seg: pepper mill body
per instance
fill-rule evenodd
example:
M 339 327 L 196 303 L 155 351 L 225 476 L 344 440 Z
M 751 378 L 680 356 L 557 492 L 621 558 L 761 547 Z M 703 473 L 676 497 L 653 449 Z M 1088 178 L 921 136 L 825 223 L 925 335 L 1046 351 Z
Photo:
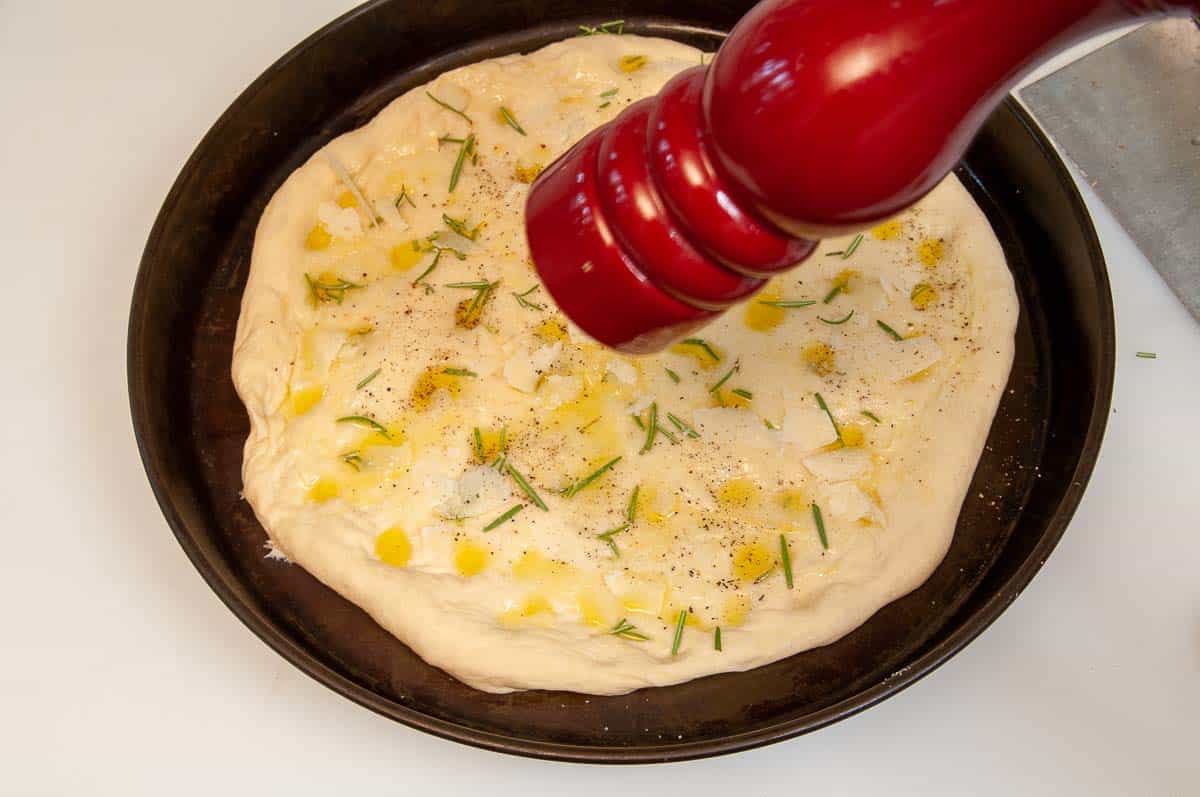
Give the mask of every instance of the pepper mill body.
M 1025 72 L 1075 42 L 1143 16 L 1200 12 L 1200 4 L 1149 0 L 1051 0 L 1029 3 L 995 0 L 766 0 L 752 9 L 735 27 L 710 65 L 682 71 L 656 95 L 629 106 L 612 121 L 592 132 L 546 169 L 533 184 L 526 206 L 527 235 L 534 263 L 546 287 L 564 313 L 594 339 L 628 353 L 649 353 L 662 349 L 756 292 L 770 277 L 799 265 L 815 249 L 818 238 L 861 230 L 901 212 L 924 196 L 956 165 L 993 108 Z

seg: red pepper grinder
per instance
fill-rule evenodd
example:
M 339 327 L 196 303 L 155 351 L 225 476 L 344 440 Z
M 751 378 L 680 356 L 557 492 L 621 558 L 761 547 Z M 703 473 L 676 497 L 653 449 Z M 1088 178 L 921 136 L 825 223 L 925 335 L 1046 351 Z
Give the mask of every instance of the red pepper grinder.
M 527 235 L 533 260 L 546 287 L 564 313 L 595 340 L 629 353 L 657 352 L 755 292 L 769 277 L 795 267 L 813 252 L 818 238 L 864 229 L 899 213 L 930 191 L 957 163 L 992 109 L 1027 71 L 1075 42 L 1140 17 L 1200 12 L 1200 0 L 1034 0 L 763 0 L 736 25 L 710 65 L 681 72 L 655 96 L 630 105 L 611 122 L 593 131 L 538 176 L 526 204 Z

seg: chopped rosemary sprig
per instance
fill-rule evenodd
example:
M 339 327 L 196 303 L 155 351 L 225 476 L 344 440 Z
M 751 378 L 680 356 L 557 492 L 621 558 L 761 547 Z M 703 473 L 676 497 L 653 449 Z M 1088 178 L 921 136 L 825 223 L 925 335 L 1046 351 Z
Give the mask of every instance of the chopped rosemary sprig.
M 346 290 L 359 289 L 364 286 L 335 277 L 330 281 L 322 277 L 314 278 L 306 272 L 305 277 L 313 304 L 330 303 L 343 304 Z
M 476 140 L 474 134 L 471 134 L 462 142 L 451 173 L 448 191 L 453 194 L 461 177 L 461 175 L 466 157 L 474 155 L 475 145 Z
M 671 652 L 672 657 L 677 655 L 680 646 L 687 615 L 687 610 L 682 608 L 678 616 Z
M 673 413 L 667 412 L 667 419 L 682 433 L 691 438 L 700 438 L 699 433 L 692 427 Z
M 512 476 L 522 490 L 536 506 L 544 511 L 548 511 L 548 507 L 540 496 L 523 475 L 514 468 L 509 462 L 505 461 L 503 465 L 508 474 Z
M 482 281 L 448 283 L 444 287 L 458 289 L 469 289 L 477 292 L 471 303 L 466 310 L 465 317 L 469 318 L 478 312 L 480 308 L 488 299 L 492 291 L 499 285 L 499 281 L 494 282 Z
M 839 256 L 844 260 L 852 256 L 857 249 L 861 244 L 864 238 L 863 234 L 858 233 L 847 248 L 843 250 L 834 251 L 826 253 L 826 257 Z
M 900 341 L 904 339 L 896 330 L 886 323 L 881 320 L 876 320 L 877 326 L 896 341 Z
M 381 372 L 381 368 L 377 368 L 377 369 L 357 383 L 356 390 L 360 390 L 376 378 Z
M 499 111 L 502 117 L 506 123 L 522 136 L 526 136 L 527 134 L 517 121 L 510 110 L 503 106 L 500 106 Z
M 352 450 L 341 455 L 340 459 L 356 471 L 360 471 L 363 460 L 361 454 L 358 450 Z
M 545 309 L 544 305 L 529 301 L 526 297 L 540 289 L 540 284 L 537 284 L 522 293 L 513 292 L 513 295 L 516 299 L 521 307 L 531 310 L 540 311 Z
M 615 466 L 623 457 L 619 456 L 610 460 L 603 465 L 591 474 L 567 487 L 562 493 L 564 497 L 571 498 L 590 485 Z
M 739 370 L 739 363 L 735 362 L 733 366 L 713 385 L 708 390 L 709 393 L 715 393 L 731 378 L 733 374 Z
M 866 410 L 861 411 L 861 413 L 864 416 L 868 418 L 877 424 L 881 423 L 881 420 L 878 416 L 871 412 Z
M 677 384 L 681 381 L 679 376 L 676 372 L 669 368 L 664 368 L 665 372 L 672 381 Z
M 840 428 L 836 420 L 822 396 L 818 393 L 813 393 L 819 406 L 826 414 L 830 421 L 834 429 L 839 441 L 842 441 L 842 436 Z
M 430 99 L 443 108 L 459 116 L 468 122 L 468 123 L 473 125 L 473 122 L 471 118 L 465 114 L 464 110 L 456 108 L 448 103 L 438 98 L 428 91 L 424 92 Z
M 851 310 L 847 315 L 840 319 L 834 320 L 829 320 L 822 317 L 818 316 L 818 320 L 829 325 L 839 325 L 845 323 L 852 318 L 855 312 L 852 308 Z
M 714 633 L 714 649 L 719 652 L 723 650 L 722 649 L 721 626 L 716 626 Z
M 637 507 L 637 503 L 640 491 L 640 485 L 635 485 L 626 508 L 626 518 L 629 523 L 633 523 L 636 519 Z
M 620 558 L 620 551 L 613 538 L 617 534 L 622 533 L 629 530 L 631 524 L 627 522 L 619 526 L 603 533 L 596 535 L 597 539 L 604 541 L 612 551 L 616 558 Z
M 822 547 L 827 550 L 829 546 L 821 509 L 815 501 L 812 505 L 812 513 Z
M 473 444 L 476 455 L 482 462 L 485 452 L 481 432 L 478 426 L 473 428 Z
M 407 187 L 402 185 L 400 193 L 394 203 L 398 210 L 402 202 L 407 202 L 411 207 L 415 209 L 416 205 L 408 191 Z
M 840 282 L 835 284 L 822 300 L 822 304 L 828 304 L 837 296 L 842 292 L 845 287 L 845 285 Z
M 348 423 L 372 429 L 380 434 L 384 437 L 390 439 L 390 436 L 387 430 L 383 425 L 368 417 L 359 415 L 354 415 L 350 416 L 346 416 L 336 419 L 336 423 Z
M 655 437 L 658 433 L 657 414 L 657 403 L 653 402 L 650 406 L 649 411 L 648 418 L 645 424 L 646 432 L 646 439 L 639 453 L 643 454 L 651 450 Z
M 1157 354 L 1153 352 L 1144 352 L 1140 351 L 1136 353 L 1136 357 L 1146 359 L 1157 359 Z
M 680 342 L 684 345 L 690 345 L 699 347 L 715 362 L 719 362 L 721 358 L 710 345 L 705 340 L 697 338 L 688 338 Z
M 601 34 L 607 34 L 618 35 L 622 34 L 625 22 L 623 19 L 604 22 L 597 26 L 593 26 L 579 25 L 579 35 L 586 36 Z
M 468 369 L 447 367 L 442 369 L 442 373 L 449 375 L 463 377 L 478 377 L 477 373 Z
M 414 242 L 414 246 L 421 252 L 434 252 L 434 257 L 430 265 L 411 283 L 414 287 L 419 284 L 435 270 L 443 253 L 449 252 L 459 260 L 465 260 L 467 256 L 464 252 L 450 247 L 443 247 L 436 244 L 437 235 L 436 233 L 425 240 L 423 244 Z M 432 286 L 425 284 L 427 293 L 433 290 Z
M 609 633 L 616 636 L 635 641 L 648 641 L 649 637 L 637 630 L 636 627 L 628 623 L 625 618 L 620 618 Z
M 747 400 L 753 400 L 753 393 L 749 391 L 742 388 L 734 388 L 731 392 L 736 395 Z
M 517 504 L 509 509 L 483 528 L 483 532 L 488 532 L 498 527 L 514 517 L 517 514 L 524 509 L 525 504 Z
M 811 306 L 817 303 L 815 300 L 759 300 L 758 304 L 780 308 L 802 308 Z
M 793 589 L 793 572 L 789 548 L 785 534 L 780 534 L 780 544 L 781 560 L 784 570 L 785 582 L 788 589 Z
M 471 241 L 475 241 L 477 238 L 482 225 L 477 225 L 472 228 L 468 228 L 465 220 L 459 220 L 449 216 L 448 214 L 443 213 L 442 218 L 447 227 L 457 234 Z

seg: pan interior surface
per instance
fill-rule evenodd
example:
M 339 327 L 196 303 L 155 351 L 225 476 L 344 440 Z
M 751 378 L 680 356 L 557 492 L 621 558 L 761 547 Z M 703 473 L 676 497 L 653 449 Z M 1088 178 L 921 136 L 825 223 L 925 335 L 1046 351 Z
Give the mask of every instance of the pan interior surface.
M 958 173 L 990 220 L 1013 271 L 1022 307 L 1013 370 L 946 558 L 922 588 L 885 607 L 860 628 L 832 644 L 744 673 L 729 673 L 613 698 L 537 691 L 497 695 L 477 692 L 425 663 L 361 611 L 297 567 L 264 558 L 265 533 L 240 495 L 242 450 L 249 424 L 229 378 L 232 344 L 257 221 L 266 203 L 288 174 L 332 138 L 368 121 L 392 99 L 447 69 L 498 55 L 531 50 L 577 32 L 578 26 L 624 16 L 626 31 L 671 37 L 710 50 L 750 4 L 643 2 L 634 9 L 592 2 L 547 3 L 530 1 L 489 4 L 443 3 L 418 10 L 399 2 L 373 2 L 338 20 L 289 53 L 246 90 L 201 143 L 168 196 L 146 247 L 134 294 L 129 343 L 129 379 L 135 427 L 147 472 L 168 521 L 201 574 L 237 615 L 270 645 L 311 676 L 371 709 L 431 733 L 506 752 L 592 762 L 664 761 L 730 752 L 810 731 L 865 708 L 926 674 L 981 632 L 1025 586 L 1064 531 L 1096 458 L 1111 394 L 1114 338 L 1111 298 L 1098 243 L 1070 177 L 1033 124 L 1012 100 L 996 110 Z

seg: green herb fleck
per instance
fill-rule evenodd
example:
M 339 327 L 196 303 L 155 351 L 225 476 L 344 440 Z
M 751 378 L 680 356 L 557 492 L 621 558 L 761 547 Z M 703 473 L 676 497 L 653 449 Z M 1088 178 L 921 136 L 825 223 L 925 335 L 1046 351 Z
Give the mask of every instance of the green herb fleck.
M 621 618 L 608 633 L 619 637 L 635 641 L 648 641 L 649 637 L 637 630 L 635 626 L 629 624 L 625 618 Z
M 1136 353 L 1136 357 L 1146 359 L 1157 359 L 1157 354 L 1153 352 L 1144 352 L 1140 351 Z
M 735 388 L 730 392 L 747 400 L 752 400 L 753 396 L 752 392 L 741 388 Z
M 438 98 L 428 91 L 425 91 L 425 94 L 438 105 L 447 110 L 459 116 L 468 122 L 468 123 L 473 125 L 473 122 L 470 117 L 466 115 L 464 111 L 455 107 L 444 101 Z
M 820 393 L 813 393 L 821 410 L 825 412 L 833 427 L 839 441 L 842 441 L 842 437 L 840 428 L 831 411 Z
M 502 117 L 507 124 L 522 136 L 528 135 L 516 120 L 512 113 L 508 108 L 501 106 L 499 110 Z
M 517 514 L 524 509 L 524 504 L 517 504 L 509 509 L 483 528 L 483 532 L 488 532 L 493 530 L 511 519 Z
M 679 376 L 676 372 L 669 368 L 664 368 L 665 372 L 672 381 L 677 384 L 681 381 Z
M 680 418 L 672 413 L 668 412 L 667 415 L 668 420 L 682 433 L 691 438 L 699 438 L 700 436 L 696 430 Z
M 817 303 L 815 300 L 759 300 L 758 304 L 780 308 L 802 308 L 811 306 Z
M 876 320 L 877 326 L 896 341 L 902 341 L 903 337 L 893 328 L 882 320 Z
M 402 185 L 401 190 L 394 203 L 398 210 L 402 203 L 407 202 L 411 207 L 415 209 L 416 205 L 408 191 L 407 187 Z
M 871 412 L 866 410 L 861 411 L 861 413 L 864 416 L 868 418 L 877 424 L 881 423 L 881 420 L 878 416 Z
M 540 289 L 540 284 L 535 284 L 534 286 L 522 293 L 514 293 L 512 294 L 523 308 L 536 311 L 541 311 L 545 309 L 544 305 L 538 304 L 528 300 L 528 296 Z
M 821 509 L 815 501 L 812 505 L 812 513 L 822 547 L 827 550 L 829 546 Z
M 386 438 L 390 439 L 390 436 L 386 428 L 378 422 L 368 417 L 359 415 L 353 415 L 351 416 L 346 416 L 336 419 L 336 423 L 348 423 L 359 426 L 369 428 L 377 432 Z
M 840 319 L 834 320 L 829 320 L 822 317 L 818 316 L 818 320 L 829 325 L 837 325 L 844 324 L 853 317 L 855 311 L 852 309 L 847 315 Z
M 346 290 L 359 289 L 364 285 L 354 283 L 338 278 L 329 279 L 320 277 L 315 278 L 305 272 L 305 278 L 313 304 L 330 303 L 343 304 Z
M 604 541 L 609 547 L 616 558 L 620 558 L 620 551 L 613 538 L 617 534 L 622 533 L 629 530 L 631 524 L 627 522 L 619 526 L 601 534 L 596 535 L 598 539 Z
M 451 194 L 454 192 L 460 179 L 465 160 L 469 156 L 474 156 L 475 152 L 475 137 L 472 133 L 462 142 L 451 173 L 448 190 Z
M 522 490 L 536 506 L 544 511 L 548 511 L 548 507 L 540 496 L 523 475 L 514 468 L 511 464 L 506 461 L 503 464 L 508 474 L 512 476 Z
M 788 543 L 785 534 L 780 534 L 780 543 L 781 561 L 784 569 L 785 581 L 788 589 L 793 589 L 793 572 Z
M 345 453 L 340 456 L 341 461 L 342 461 L 351 467 L 356 471 L 360 471 L 363 461 L 361 454 L 358 450 L 354 450 Z
M 601 34 L 606 34 L 619 35 L 623 33 L 625 21 L 623 19 L 604 22 L 597 26 L 579 25 L 579 35 L 586 36 Z
M 466 221 L 453 218 L 443 212 L 442 218 L 447 227 L 457 234 L 474 242 L 477 238 L 482 225 L 477 225 L 472 228 L 468 228 Z
M 360 390 L 372 381 L 381 373 L 381 369 L 377 368 L 377 369 L 357 383 L 356 390 Z
M 708 390 L 709 393 L 715 394 L 732 376 L 735 372 L 739 370 L 739 365 L 736 361 L 733 366 L 713 385 Z
M 567 498 L 571 498 L 590 485 L 614 467 L 623 457 L 619 456 L 610 460 L 588 476 L 574 483 L 561 492 Z
M 476 455 L 482 462 L 485 452 L 481 432 L 478 426 L 473 428 L 473 444 Z
M 636 518 L 638 497 L 640 490 L 640 485 L 635 485 L 627 505 L 626 512 L 626 518 L 629 523 L 633 523 Z
M 687 609 L 682 609 L 678 616 L 671 652 L 672 657 L 677 655 L 680 646 L 687 615 Z
M 722 651 L 722 647 L 721 626 L 716 626 L 714 633 L 714 649 L 719 652 Z
M 442 368 L 442 373 L 449 375 L 463 377 L 478 377 L 478 374 L 468 369 L 460 368 L 449 368 Z
M 648 418 L 645 424 L 646 438 L 644 443 L 639 453 L 644 454 L 651 450 L 655 437 L 658 432 L 657 415 L 657 403 L 655 402 L 650 405 Z
M 697 338 L 689 338 L 682 340 L 680 344 L 700 347 L 714 362 L 719 362 L 721 358 L 710 345 L 705 340 Z

